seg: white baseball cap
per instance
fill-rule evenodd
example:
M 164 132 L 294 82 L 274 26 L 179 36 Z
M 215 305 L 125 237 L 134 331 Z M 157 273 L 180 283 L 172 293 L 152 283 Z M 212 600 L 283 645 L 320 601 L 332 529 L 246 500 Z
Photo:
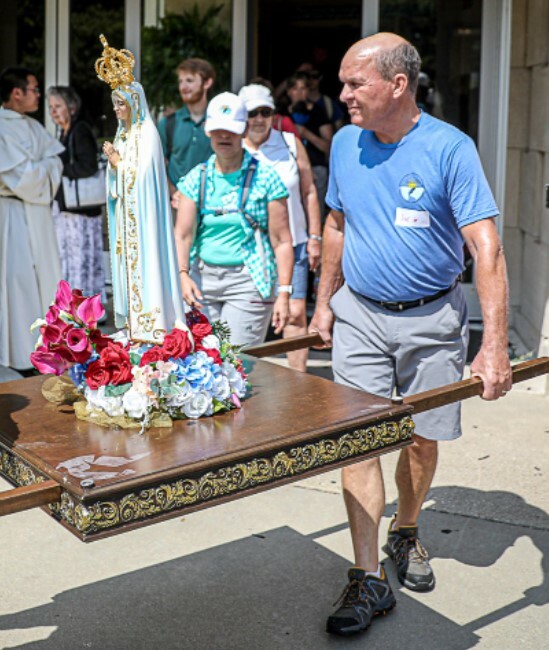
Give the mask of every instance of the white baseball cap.
M 244 103 L 248 112 L 260 107 L 268 107 L 274 110 L 275 106 L 271 92 L 266 86 L 259 84 L 250 84 L 241 88 L 239 92 L 239 96 Z
M 225 130 L 240 135 L 244 133 L 247 125 L 247 111 L 243 102 L 237 95 L 229 92 L 224 92 L 214 97 L 209 103 L 206 111 L 205 132 L 211 132 L 217 130 Z

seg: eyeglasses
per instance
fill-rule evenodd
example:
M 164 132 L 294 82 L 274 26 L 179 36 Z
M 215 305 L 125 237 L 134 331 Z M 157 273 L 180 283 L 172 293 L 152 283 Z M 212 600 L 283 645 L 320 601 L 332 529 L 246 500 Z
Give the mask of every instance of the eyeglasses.
M 32 92 L 36 94 L 40 94 L 40 89 L 38 86 L 34 87 L 27 86 L 25 92 Z
M 323 76 L 322 75 L 320 72 L 316 71 L 312 71 L 308 73 L 310 78 L 313 79 L 319 79 Z
M 248 118 L 254 118 L 260 115 L 264 118 L 268 118 L 273 116 L 274 112 L 272 109 L 268 108 L 257 108 L 259 109 L 255 109 L 248 112 Z

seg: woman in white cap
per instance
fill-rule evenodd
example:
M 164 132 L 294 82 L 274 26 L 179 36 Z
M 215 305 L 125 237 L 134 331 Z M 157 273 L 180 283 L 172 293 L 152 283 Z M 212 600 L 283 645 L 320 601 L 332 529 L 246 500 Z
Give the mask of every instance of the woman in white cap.
M 177 183 L 181 194 L 175 231 L 182 290 L 185 301 L 193 308 L 202 309 L 209 319 L 226 321 L 231 329 L 231 340 L 237 345 L 253 345 L 264 341 L 270 320 L 276 333 L 281 332 L 288 322 L 293 262 L 293 252 L 286 200 L 288 193 L 278 174 L 270 166 L 259 162 L 242 149 L 242 139 L 247 126 L 247 111 L 239 96 L 225 92 L 213 98 L 207 108 L 205 130 L 210 137 L 214 153 L 207 162 L 197 166 Z
M 280 176 L 289 193 L 288 205 L 295 262 L 292 280 L 293 291 L 290 301 L 290 318 L 288 324 L 284 329 L 283 336 L 289 337 L 307 334 L 306 304 L 308 269 L 315 271 L 319 265 L 321 252 L 321 219 L 318 197 L 308 156 L 303 145 L 295 135 L 278 131 L 273 128 L 273 120 L 275 105 L 269 89 L 263 85 L 251 84 L 240 89 L 239 95 L 248 111 L 248 126 L 243 145 L 259 162 L 271 165 Z M 302 349 L 287 354 L 290 367 L 301 372 L 306 372 L 308 349 Z

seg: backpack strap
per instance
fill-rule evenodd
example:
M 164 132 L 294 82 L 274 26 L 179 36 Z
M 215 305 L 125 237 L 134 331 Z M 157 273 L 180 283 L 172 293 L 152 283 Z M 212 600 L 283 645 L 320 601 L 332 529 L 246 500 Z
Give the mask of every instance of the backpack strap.
M 287 132 L 280 132 L 284 143 L 293 159 L 297 162 L 297 152 L 296 137 L 294 134 Z
M 254 231 L 261 229 L 260 225 L 245 209 L 246 203 L 248 198 L 258 162 L 254 157 L 252 157 L 245 174 L 240 200 L 240 212 Z
M 253 178 L 258 164 L 256 159 L 252 157 L 245 174 L 244 181 L 240 198 L 240 208 L 242 212 L 245 212 L 245 206 L 248 199 Z
M 207 163 L 202 163 L 200 166 L 200 178 L 199 197 L 199 201 L 197 207 L 197 221 L 201 220 L 200 219 L 202 207 L 205 205 L 206 185 L 207 179 Z
M 166 119 L 166 134 L 167 148 L 166 157 L 169 161 L 173 148 L 173 143 L 176 123 L 175 122 L 175 118 L 176 114 L 172 112 Z
M 334 109 L 333 102 L 332 98 L 327 95 L 323 95 L 324 100 L 324 104 L 328 119 L 332 122 L 332 120 L 334 113 Z

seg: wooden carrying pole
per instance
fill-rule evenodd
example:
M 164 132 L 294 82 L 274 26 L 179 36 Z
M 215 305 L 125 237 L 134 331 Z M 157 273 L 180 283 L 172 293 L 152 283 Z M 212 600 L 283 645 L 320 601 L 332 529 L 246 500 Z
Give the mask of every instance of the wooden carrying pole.
M 22 511 L 56 502 L 60 499 L 62 490 L 61 486 L 55 480 L 47 480 L 36 484 L 20 487 L 6 491 L 0 493 L 0 516 Z
M 300 349 L 325 345 L 319 333 L 313 333 L 284 339 L 276 340 L 243 349 L 242 352 L 258 358 L 284 353 Z
M 60 499 L 62 490 L 61 486 L 54 480 L 46 480 L 38 484 L 20 487 L 5 491 L 0 493 L 0 516 L 28 509 L 53 503 Z M 483 384 L 481 379 L 474 377 L 459 382 L 404 398 L 402 402 L 413 407 L 413 414 L 422 412 L 468 398 L 482 394 L 483 390 Z M 263 357 L 311 346 L 323 346 L 321 336 L 315 333 L 297 337 L 275 341 L 245 349 L 244 353 L 259 357 Z M 549 357 L 544 357 L 520 363 L 512 368 L 514 384 L 549 372 Z
M 462 381 L 404 398 L 402 403 L 413 406 L 413 414 L 419 413 L 479 395 L 483 394 L 483 381 L 476 376 Z M 544 374 L 549 373 L 549 357 L 541 357 L 532 360 L 520 363 L 512 368 L 513 384 Z

